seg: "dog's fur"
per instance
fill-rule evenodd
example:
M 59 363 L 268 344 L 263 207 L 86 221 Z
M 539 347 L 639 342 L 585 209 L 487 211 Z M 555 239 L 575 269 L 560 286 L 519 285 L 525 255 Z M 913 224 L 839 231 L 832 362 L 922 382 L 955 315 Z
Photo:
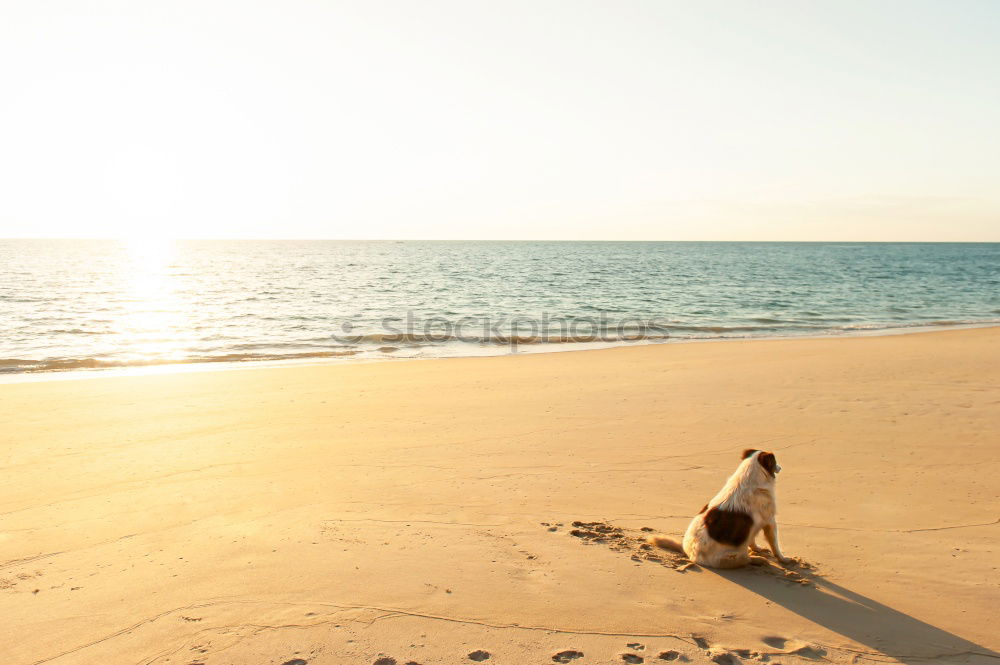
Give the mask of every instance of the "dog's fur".
M 776 519 L 775 476 L 781 470 L 773 453 L 752 449 L 744 450 L 742 461 L 721 490 L 692 520 L 681 543 L 661 535 L 650 540 L 658 547 L 684 553 L 693 563 L 716 568 L 738 568 L 750 563 L 761 564 L 767 560 L 750 555 L 761 551 L 756 544 L 756 536 L 762 529 L 775 557 L 782 563 L 790 561 L 780 552 Z

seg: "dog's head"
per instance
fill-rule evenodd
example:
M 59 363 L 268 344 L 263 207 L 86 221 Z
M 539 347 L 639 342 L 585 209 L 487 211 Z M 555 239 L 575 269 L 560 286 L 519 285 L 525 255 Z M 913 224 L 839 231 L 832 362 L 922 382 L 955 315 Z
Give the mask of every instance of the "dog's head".
M 746 459 L 753 456 L 756 460 L 771 477 L 775 477 L 777 473 L 781 472 L 781 468 L 777 463 L 775 455 L 771 452 L 762 451 L 755 449 L 745 449 L 742 454 L 742 459 Z

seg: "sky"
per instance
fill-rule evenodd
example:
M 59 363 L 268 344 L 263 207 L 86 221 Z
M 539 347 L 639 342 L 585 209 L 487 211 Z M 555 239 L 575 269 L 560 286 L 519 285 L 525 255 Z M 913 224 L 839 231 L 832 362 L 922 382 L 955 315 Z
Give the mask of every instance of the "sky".
M 0 237 L 385 238 L 412 239 L 1000 241 L 1000 2 L 940 0 L 710 2 L 549 0 L 511 1 L 126 0 L 0 1 Z

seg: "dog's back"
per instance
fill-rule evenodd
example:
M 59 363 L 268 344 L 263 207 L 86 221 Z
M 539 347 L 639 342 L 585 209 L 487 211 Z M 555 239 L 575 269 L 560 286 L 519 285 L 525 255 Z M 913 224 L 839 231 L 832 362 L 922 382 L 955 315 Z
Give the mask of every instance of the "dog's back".
M 651 539 L 652 544 L 665 549 L 682 552 L 693 562 L 714 568 L 733 568 L 743 566 L 750 562 L 749 546 L 753 543 L 760 529 L 774 521 L 773 479 L 778 469 L 774 454 L 747 449 L 740 464 L 719 492 L 691 521 L 682 542 L 661 535 Z

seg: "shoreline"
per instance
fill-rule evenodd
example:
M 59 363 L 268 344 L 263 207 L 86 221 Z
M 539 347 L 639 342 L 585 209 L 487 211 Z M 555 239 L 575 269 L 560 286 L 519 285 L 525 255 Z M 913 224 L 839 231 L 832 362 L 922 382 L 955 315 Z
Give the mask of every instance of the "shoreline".
M 53 370 L 29 370 L 18 372 L 0 373 L 0 385 L 40 381 L 75 380 L 106 377 L 155 375 L 185 373 L 310 366 L 333 366 L 392 362 L 504 357 L 521 355 L 610 350 L 620 348 L 699 343 L 800 340 L 847 339 L 922 334 L 960 330 L 990 329 L 1000 327 L 1000 320 L 941 325 L 921 325 L 868 329 L 863 328 L 840 334 L 817 334 L 696 338 L 692 337 L 608 342 L 574 342 L 552 343 L 538 342 L 518 345 L 519 351 L 491 351 L 493 347 L 481 347 L 483 353 L 466 353 L 453 355 L 356 357 L 345 355 L 333 357 L 302 357 L 253 360 L 229 360 L 188 362 L 184 361 L 79 369 Z
M 196 372 L 120 377 L 114 381 L 48 381 L 0 385 L 0 439 L 6 481 L 0 487 L 0 613 L 14 639 L 0 643 L 0 656 L 13 665 L 113 662 L 236 664 L 306 662 L 310 665 L 465 662 L 479 650 L 498 665 L 548 661 L 567 651 L 584 653 L 578 664 L 621 662 L 628 653 L 652 662 L 672 650 L 697 662 L 753 662 L 755 653 L 789 665 L 814 662 L 995 663 L 1000 649 L 990 618 L 1000 586 L 996 581 L 1000 506 L 1000 327 L 902 335 L 632 346 L 591 354 L 549 353 L 418 363 L 313 364 L 255 372 Z M 734 571 L 680 570 L 675 559 L 640 547 L 650 531 L 676 536 L 737 465 L 743 448 L 773 450 L 783 469 L 777 481 L 781 548 L 802 563 L 787 571 L 775 565 Z

